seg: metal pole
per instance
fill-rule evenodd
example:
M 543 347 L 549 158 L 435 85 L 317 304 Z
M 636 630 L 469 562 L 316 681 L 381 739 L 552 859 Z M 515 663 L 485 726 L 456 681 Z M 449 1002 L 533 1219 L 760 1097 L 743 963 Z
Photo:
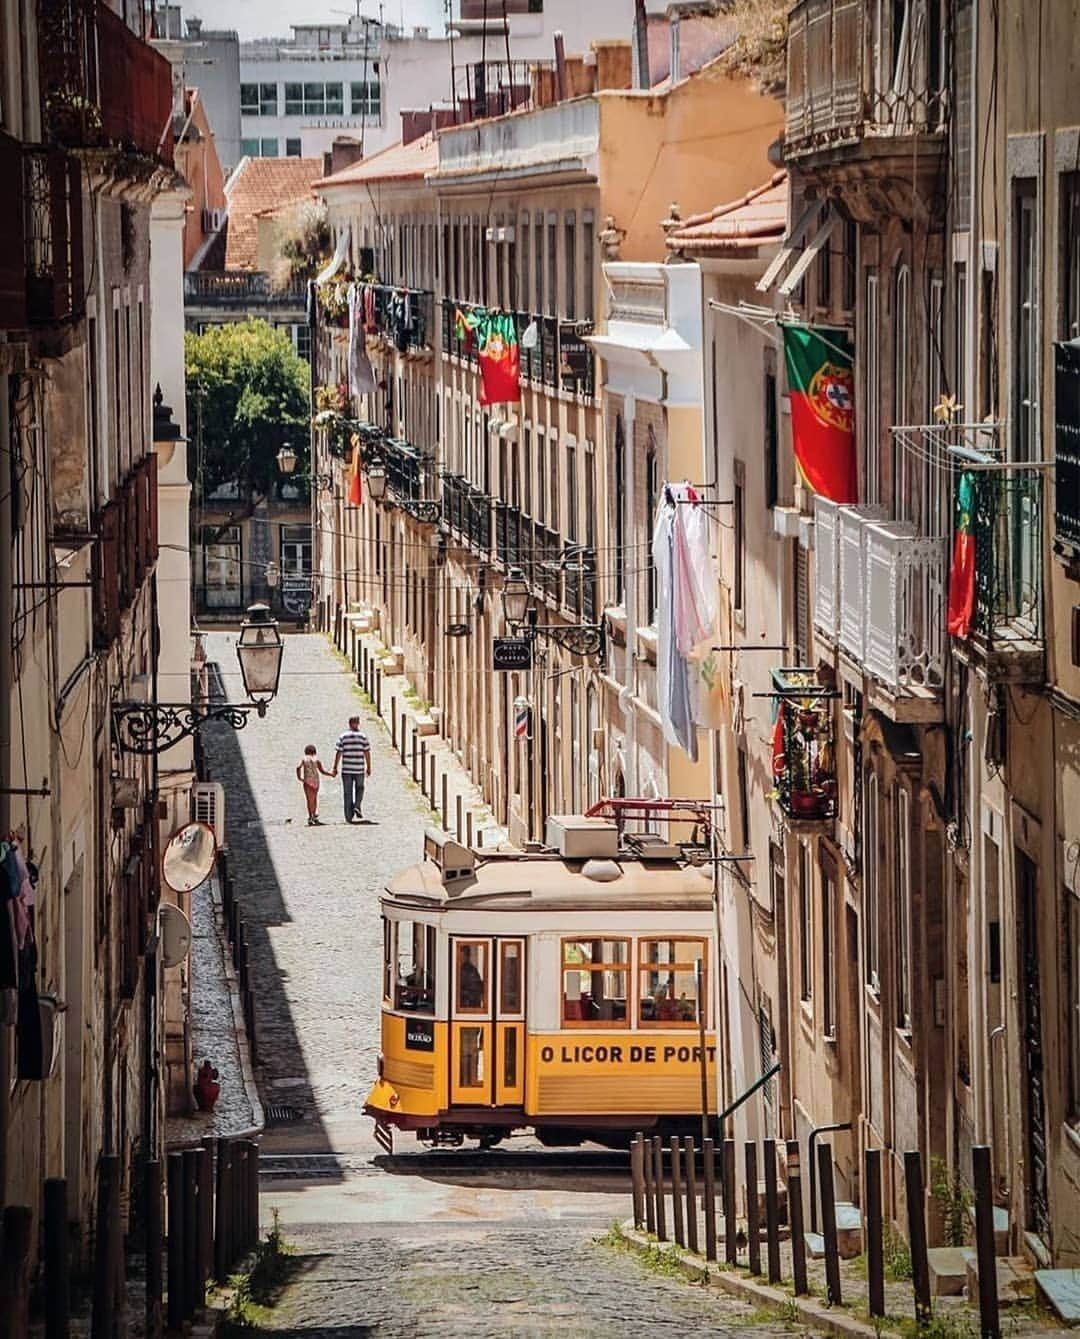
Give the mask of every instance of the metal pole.
M 46 1339 L 68 1339 L 70 1319 L 70 1294 L 66 1181 L 61 1178 L 47 1178 L 43 1188 L 45 1311 L 45 1327 Z
M 197 1238 L 198 1296 L 202 1306 L 205 1302 L 205 1284 L 210 1272 L 212 1253 L 213 1208 L 212 1194 L 211 1153 L 206 1146 L 196 1149 L 196 1170 L 198 1211 Z
M 681 1247 L 685 1247 L 686 1241 L 683 1212 L 683 1185 L 681 1173 L 681 1151 L 679 1137 L 672 1135 L 669 1142 L 671 1170 L 673 1231 L 676 1244 Z
M 915 1149 L 904 1152 L 905 1180 L 915 1314 L 916 1323 L 921 1328 L 929 1323 L 932 1312 L 923 1191 L 923 1184 L 920 1153 Z M 996 1273 L 994 1277 L 996 1288 Z
M 662 1142 L 660 1136 L 653 1136 L 652 1141 L 656 1211 L 656 1231 L 658 1239 L 662 1242 L 667 1242 L 666 1217 L 664 1195 L 663 1150 Z
M 885 1315 L 881 1164 L 881 1149 L 867 1148 L 864 1154 L 865 1226 L 865 1248 L 867 1260 L 868 1288 L 868 1303 L 870 1315 L 880 1317 Z
M 821 1226 L 824 1239 L 827 1291 L 827 1300 L 830 1305 L 840 1305 L 842 1300 L 837 1233 L 836 1227 L 834 1178 L 831 1145 L 819 1144 L 817 1148 L 819 1189 L 821 1201 Z
M 99 1160 L 98 1179 L 98 1195 L 94 1260 L 94 1290 L 92 1320 L 92 1339 L 106 1339 L 114 1332 L 117 1306 L 118 1265 L 114 1255 L 114 1243 L 117 1237 L 113 1223 L 113 1209 L 120 1183 L 120 1158 L 115 1155 L 105 1155 Z
M 185 1315 L 190 1320 L 206 1301 L 198 1279 L 198 1214 L 197 1153 L 195 1149 L 185 1149 L 182 1154 L 184 1183 L 183 1188 L 183 1221 Z
M 651 1235 L 656 1232 L 655 1186 L 655 1176 L 651 1140 L 642 1135 L 638 1136 L 641 1140 L 645 1190 L 645 1225 L 647 1233 Z
M 713 1262 L 717 1259 L 715 1183 L 715 1148 L 712 1138 L 703 1141 L 704 1210 L 706 1247 L 706 1259 Z
M 979 1291 L 980 1332 L 983 1339 L 1000 1339 L 1001 1332 L 997 1291 L 997 1281 L 993 1216 L 993 1196 L 991 1150 L 987 1145 L 976 1145 L 972 1150 L 973 1180 L 974 1184 L 976 1224 L 975 1228 Z
M 640 1229 L 644 1222 L 643 1151 L 643 1135 L 638 1132 L 631 1144 L 631 1166 L 633 1219 L 635 1228 Z
M 33 1224 L 32 1210 L 28 1206 L 10 1205 L 3 1210 L 0 1238 L 0 1317 L 4 1318 L 10 1339 L 26 1339 L 29 1329 L 29 1269 Z M 105 1335 L 104 1329 L 98 1329 L 97 1293 L 95 1289 L 94 1336 Z
M 777 1152 L 775 1139 L 769 1138 L 763 1141 L 763 1154 L 766 1202 L 766 1223 L 768 1278 L 770 1284 L 780 1283 L 781 1278 L 778 1188 L 777 1171 Z
M 231 1143 L 226 1139 L 219 1139 L 217 1146 L 216 1186 L 214 1236 L 214 1276 L 219 1283 L 224 1282 L 227 1276 L 230 1262 L 229 1245 L 230 1215 L 230 1179 Z
M 441 781 L 441 810 L 442 826 L 445 832 L 448 830 L 448 773 L 444 770 Z
M 724 1139 L 722 1147 L 722 1187 L 725 1233 L 725 1260 L 732 1265 L 737 1265 L 737 1235 L 735 1169 L 736 1147 L 734 1139 Z
M 700 1059 L 701 1117 L 702 1143 L 709 1138 L 709 1099 L 708 1066 L 706 1043 L 706 1005 L 704 996 L 703 961 L 699 958 L 695 960 L 695 981 Z
M 151 1159 L 145 1164 L 144 1195 L 146 1270 L 146 1332 L 149 1339 L 159 1339 L 162 1327 L 162 1260 L 163 1238 L 162 1205 L 162 1165 L 159 1159 Z
M 759 1277 L 761 1273 L 760 1228 L 759 1216 L 757 1147 L 756 1142 L 749 1141 L 744 1144 L 746 1207 L 749 1273 Z
M 686 1190 L 686 1219 L 687 1245 L 692 1252 L 697 1253 L 699 1249 L 696 1162 L 696 1153 L 692 1136 L 684 1136 L 683 1142 L 684 1154 L 684 1171 Z
M 184 1187 L 183 1154 L 179 1152 L 168 1153 L 167 1162 L 168 1205 L 168 1262 L 167 1285 L 167 1317 L 169 1329 L 178 1333 L 182 1328 L 185 1317 L 183 1217 Z
M 787 1144 L 787 1187 L 793 1273 L 793 1289 L 796 1296 L 804 1296 L 808 1294 L 803 1208 L 800 1146 L 798 1140 L 789 1140 Z

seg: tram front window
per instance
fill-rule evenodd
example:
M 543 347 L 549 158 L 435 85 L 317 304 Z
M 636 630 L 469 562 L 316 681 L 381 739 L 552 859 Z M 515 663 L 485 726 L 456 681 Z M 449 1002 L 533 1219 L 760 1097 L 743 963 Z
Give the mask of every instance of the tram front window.
M 627 1004 L 629 979 L 628 942 L 619 938 L 563 941 L 563 971 L 562 1016 L 564 1025 L 625 1026 L 627 1022 Z
M 640 994 L 639 1001 L 639 1021 L 644 1026 L 695 1026 L 698 1019 L 698 995 L 695 963 L 700 960 L 702 964 L 702 990 L 707 999 L 705 987 L 705 942 L 701 940 L 678 941 L 667 939 L 641 940 L 639 947 Z
M 436 932 L 434 927 L 414 922 L 402 921 L 392 927 L 396 932 L 396 958 L 393 963 L 394 985 L 394 1007 L 403 1012 L 434 1013 Z

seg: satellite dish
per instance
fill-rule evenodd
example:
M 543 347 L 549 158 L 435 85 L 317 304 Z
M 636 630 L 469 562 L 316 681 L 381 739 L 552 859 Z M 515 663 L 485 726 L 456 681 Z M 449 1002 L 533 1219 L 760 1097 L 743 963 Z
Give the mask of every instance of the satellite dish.
M 179 966 L 187 957 L 191 947 L 192 933 L 190 922 L 181 909 L 173 904 L 165 903 L 160 906 L 159 917 L 159 939 L 162 965 L 167 968 Z
M 203 883 L 209 876 L 214 866 L 217 850 L 216 841 L 212 830 L 206 823 L 192 822 L 177 830 L 170 838 L 166 846 L 162 862 L 162 876 L 167 886 L 175 892 L 189 892 Z

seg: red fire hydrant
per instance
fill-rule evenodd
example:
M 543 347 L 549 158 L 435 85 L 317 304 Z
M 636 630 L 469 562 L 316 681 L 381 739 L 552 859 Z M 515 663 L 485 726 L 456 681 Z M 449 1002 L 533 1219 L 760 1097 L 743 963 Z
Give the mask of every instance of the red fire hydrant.
M 217 1081 L 218 1075 L 218 1070 L 212 1066 L 211 1061 L 206 1060 L 199 1069 L 193 1091 L 199 1110 L 205 1112 L 212 1112 L 220 1093 L 220 1085 Z

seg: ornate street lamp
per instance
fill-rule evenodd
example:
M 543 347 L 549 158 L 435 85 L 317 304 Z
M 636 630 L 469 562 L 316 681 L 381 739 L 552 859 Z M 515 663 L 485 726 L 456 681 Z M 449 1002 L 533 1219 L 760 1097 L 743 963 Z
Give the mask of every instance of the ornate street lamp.
M 387 479 L 386 470 L 381 458 L 375 457 L 369 463 L 367 469 L 367 478 L 369 494 L 373 501 L 380 502 L 386 497 Z
M 517 567 L 511 567 L 504 582 L 501 595 L 504 616 L 508 624 L 515 628 L 525 621 L 530 601 L 530 592 L 522 570 Z
M 266 605 L 257 603 L 248 608 L 237 643 L 237 654 L 245 692 L 251 700 L 250 704 L 221 703 L 204 706 L 188 703 L 143 703 L 121 700 L 112 705 L 112 722 L 115 744 L 121 751 L 145 755 L 160 753 L 196 733 L 206 721 L 220 721 L 237 730 L 245 727 L 252 712 L 261 717 L 265 716 L 268 704 L 278 691 L 284 645 L 277 624 Z
M 281 473 L 289 477 L 293 477 L 298 461 L 297 455 L 289 443 L 285 443 L 279 450 L 276 455 L 277 466 Z M 310 482 L 318 489 L 327 491 L 332 487 L 333 481 L 330 474 L 311 473 L 299 475 L 294 477 Z
M 520 568 L 510 567 L 501 594 L 504 616 L 511 628 L 532 643 L 540 635 L 573 654 L 585 657 L 594 656 L 602 666 L 605 654 L 605 630 L 603 622 L 592 624 L 539 624 L 536 607 L 532 605 L 528 584 Z

